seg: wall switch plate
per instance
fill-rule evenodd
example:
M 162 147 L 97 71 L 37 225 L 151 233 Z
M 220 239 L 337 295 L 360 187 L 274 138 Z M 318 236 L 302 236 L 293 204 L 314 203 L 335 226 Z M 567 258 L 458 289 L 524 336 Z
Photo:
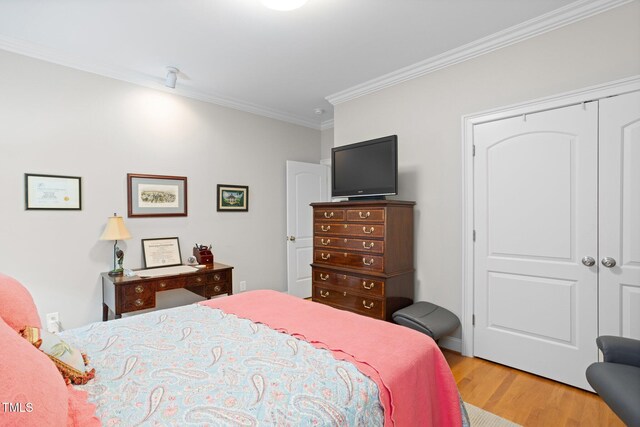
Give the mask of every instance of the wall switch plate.
M 60 327 L 59 316 L 58 312 L 54 312 L 46 314 L 47 330 L 48 331 L 52 333 L 60 332 Z
M 240 284 L 240 290 L 241 292 L 246 291 L 247 288 L 246 281 L 240 281 L 239 286 Z

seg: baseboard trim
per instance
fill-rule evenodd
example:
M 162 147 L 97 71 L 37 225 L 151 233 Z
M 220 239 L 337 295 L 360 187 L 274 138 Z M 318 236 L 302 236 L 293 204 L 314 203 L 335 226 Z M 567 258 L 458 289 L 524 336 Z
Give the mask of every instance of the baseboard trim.
M 462 339 L 453 337 L 447 336 L 446 337 L 442 337 L 438 342 L 439 346 L 456 352 L 461 353 L 462 347 Z

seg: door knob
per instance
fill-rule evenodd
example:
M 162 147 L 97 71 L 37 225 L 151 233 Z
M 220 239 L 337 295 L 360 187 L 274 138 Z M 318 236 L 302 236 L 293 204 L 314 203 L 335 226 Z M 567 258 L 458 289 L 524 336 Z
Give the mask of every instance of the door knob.
M 602 265 L 608 268 L 611 268 L 615 266 L 616 265 L 616 261 L 614 258 L 608 257 L 604 257 L 601 261 Z
M 287 240 L 292 241 L 290 242 L 295 242 L 296 238 L 295 236 L 287 236 Z
M 583 265 L 590 267 L 594 265 L 595 265 L 596 262 L 594 258 L 589 256 L 584 256 L 586 257 L 583 257 L 581 261 L 582 261 Z

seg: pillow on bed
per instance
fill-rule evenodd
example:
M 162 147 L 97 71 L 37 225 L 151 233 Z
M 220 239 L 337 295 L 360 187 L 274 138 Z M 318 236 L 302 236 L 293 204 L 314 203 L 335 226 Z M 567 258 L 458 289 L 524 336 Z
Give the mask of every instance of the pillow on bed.
M 10 277 L 0 273 L 0 315 L 6 323 L 15 330 L 19 331 L 26 325 L 41 327 L 41 323 L 38 312 L 31 295 L 27 289 L 16 280 Z
M 65 382 L 49 358 L 26 341 L 0 318 L 0 401 L 5 406 L 0 414 L 0 423 L 4 425 L 27 426 L 67 426 L 69 398 Z
M 36 327 L 27 326 L 20 331 L 21 335 L 29 342 L 48 356 L 54 363 L 62 375 L 66 382 L 78 385 L 85 384 L 95 376 L 95 369 L 88 370 L 86 355 L 81 352 L 64 341 L 58 336 Z

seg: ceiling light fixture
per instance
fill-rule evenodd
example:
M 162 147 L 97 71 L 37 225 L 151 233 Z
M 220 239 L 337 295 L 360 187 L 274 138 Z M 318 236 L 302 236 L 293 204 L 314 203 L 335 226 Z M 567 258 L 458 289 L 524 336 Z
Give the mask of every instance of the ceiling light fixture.
M 177 77 L 177 73 L 180 71 L 175 67 L 166 67 L 167 69 L 167 73 L 165 81 L 165 86 L 170 88 L 174 88 L 176 87 Z
M 296 9 L 302 7 L 308 0 L 261 0 L 262 4 L 266 7 L 270 9 L 281 11 L 288 11 Z

